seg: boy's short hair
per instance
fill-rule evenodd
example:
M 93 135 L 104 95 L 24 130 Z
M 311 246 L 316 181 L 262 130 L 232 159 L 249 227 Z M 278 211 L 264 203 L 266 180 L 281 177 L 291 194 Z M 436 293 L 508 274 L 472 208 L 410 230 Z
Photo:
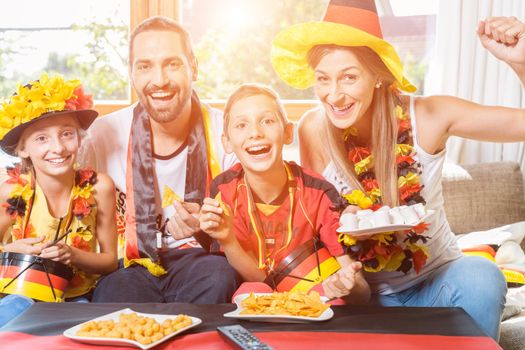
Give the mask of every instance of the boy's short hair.
M 257 83 L 246 83 L 241 85 L 231 94 L 226 103 L 224 110 L 224 120 L 223 133 L 228 136 L 228 126 L 230 117 L 230 113 L 231 109 L 235 103 L 244 98 L 259 95 L 263 95 L 273 99 L 277 107 L 278 114 L 283 122 L 283 125 L 287 125 L 289 122 L 283 105 L 278 94 L 269 86 Z

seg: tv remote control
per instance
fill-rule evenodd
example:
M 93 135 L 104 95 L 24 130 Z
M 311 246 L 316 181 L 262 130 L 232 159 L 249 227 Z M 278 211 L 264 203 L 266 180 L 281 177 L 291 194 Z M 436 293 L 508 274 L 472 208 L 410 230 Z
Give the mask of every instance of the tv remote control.
M 218 332 L 226 341 L 236 349 L 247 350 L 274 350 L 266 344 L 261 342 L 253 333 L 248 330 L 240 325 L 231 325 L 229 326 L 221 326 L 217 327 Z

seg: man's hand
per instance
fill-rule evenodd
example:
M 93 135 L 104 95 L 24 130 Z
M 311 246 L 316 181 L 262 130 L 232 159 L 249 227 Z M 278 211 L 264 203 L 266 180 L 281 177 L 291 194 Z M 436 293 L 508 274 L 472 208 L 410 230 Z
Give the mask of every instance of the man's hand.
M 175 209 L 175 212 L 166 225 L 168 232 L 177 240 L 190 237 L 200 230 L 199 215 L 200 207 L 197 203 L 183 202 L 175 201 L 173 205 Z
M 350 294 L 355 285 L 356 281 L 356 275 L 362 268 L 362 264 L 359 262 L 352 262 L 351 264 L 341 269 L 334 274 L 323 281 L 323 288 L 326 296 L 330 299 L 336 298 L 340 298 Z
M 39 244 L 44 240 L 45 236 L 40 237 L 20 239 L 8 244 L 4 245 L 4 252 L 9 252 L 25 254 L 32 255 L 38 255 L 41 253 L 43 246 Z

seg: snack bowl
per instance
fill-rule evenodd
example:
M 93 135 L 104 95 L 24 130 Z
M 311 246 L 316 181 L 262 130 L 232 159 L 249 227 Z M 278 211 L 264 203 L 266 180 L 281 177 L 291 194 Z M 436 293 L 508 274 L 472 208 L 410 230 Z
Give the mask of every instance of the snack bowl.
M 63 333 L 64 336 L 73 340 L 85 343 L 99 345 L 122 346 L 139 348 L 145 350 L 150 349 L 167 340 L 203 322 L 202 320 L 196 317 L 188 316 L 191 320 L 191 324 L 167 334 L 158 340 L 147 344 L 143 344 L 134 340 L 123 338 L 118 338 L 91 336 L 87 336 L 77 335 L 83 326 L 91 322 L 109 321 L 118 322 L 122 314 L 135 314 L 138 316 L 151 318 L 160 324 L 161 324 L 168 319 L 174 319 L 179 315 L 151 314 L 136 312 L 128 308 L 126 308 L 121 310 L 89 320 L 66 330 Z

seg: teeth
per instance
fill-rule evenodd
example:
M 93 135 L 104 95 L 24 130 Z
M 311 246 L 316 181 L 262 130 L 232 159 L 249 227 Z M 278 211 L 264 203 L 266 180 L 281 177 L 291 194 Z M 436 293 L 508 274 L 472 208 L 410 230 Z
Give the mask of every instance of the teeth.
M 165 98 L 172 95 L 172 93 L 166 92 L 156 92 L 149 94 L 154 98 Z
M 347 110 L 351 107 L 352 107 L 353 104 L 349 104 L 349 105 L 341 107 L 332 106 L 333 109 L 337 112 L 341 112 Z
M 48 161 L 54 164 L 59 164 L 63 163 L 66 159 L 67 158 L 61 158 L 57 159 L 49 159 Z
M 249 154 L 253 155 L 257 155 L 262 154 L 269 152 L 271 147 L 268 145 L 257 145 L 255 146 L 251 146 L 246 148 L 246 150 Z
M 251 147 L 248 147 L 247 150 L 253 152 L 261 151 L 262 150 L 266 148 L 268 146 L 255 146 Z

